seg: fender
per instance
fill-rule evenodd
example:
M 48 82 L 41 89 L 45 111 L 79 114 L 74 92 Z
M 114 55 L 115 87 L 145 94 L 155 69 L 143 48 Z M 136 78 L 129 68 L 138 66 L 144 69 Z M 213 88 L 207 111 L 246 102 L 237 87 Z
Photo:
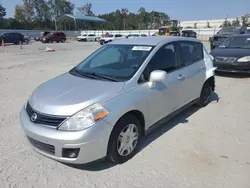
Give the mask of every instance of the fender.
M 206 80 L 215 75 L 215 71 L 217 67 L 214 67 L 210 68 L 210 69 L 206 71 Z

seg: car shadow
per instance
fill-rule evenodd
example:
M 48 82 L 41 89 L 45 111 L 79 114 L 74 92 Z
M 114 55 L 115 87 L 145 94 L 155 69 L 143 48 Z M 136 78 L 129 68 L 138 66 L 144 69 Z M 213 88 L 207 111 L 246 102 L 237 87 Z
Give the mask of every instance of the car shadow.
M 157 139 L 167 132 L 173 128 L 178 125 L 182 125 L 188 123 L 188 117 L 189 117 L 200 109 L 200 108 L 195 105 L 194 105 L 182 112 L 166 123 L 161 125 L 160 127 L 155 129 L 149 134 L 142 138 L 141 144 L 137 154 L 152 143 Z M 80 170 L 91 171 L 100 171 L 108 169 L 117 166 L 104 158 L 103 159 L 86 164 L 79 164 L 81 165 L 75 164 L 67 164 L 63 163 L 63 164 Z M 220 98 L 216 92 L 211 93 L 211 99 L 210 103 L 215 101 L 218 102 Z
M 216 72 L 216 76 L 223 77 L 240 78 L 238 79 L 246 78 L 250 78 L 250 72 L 248 73 L 232 73 L 220 72 Z

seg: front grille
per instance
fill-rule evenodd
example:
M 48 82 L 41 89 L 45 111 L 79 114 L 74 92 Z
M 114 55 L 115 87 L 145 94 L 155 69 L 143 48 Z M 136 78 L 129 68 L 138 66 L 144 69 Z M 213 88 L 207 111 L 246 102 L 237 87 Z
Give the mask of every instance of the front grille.
M 28 138 L 28 139 L 32 145 L 34 147 L 40 150 L 49 154 L 55 155 L 55 147 L 52 145 L 46 144 L 33 139 L 29 137 Z
M 29 103 L 27 103 L 26 108 L 26 110 L 31 121 L 34 123 L 40 124 L 47 125 L 54 127 L 57 127 L 67 118 L 63 117 L 59 117 L 51 116 L 43 114 L 40 113 L 32 109 L 32 108 Z
M 232 63 L 236 61 L 235 60 L 238 58 L 232 57 L 215 57 L 216 62 L 228 63 Z

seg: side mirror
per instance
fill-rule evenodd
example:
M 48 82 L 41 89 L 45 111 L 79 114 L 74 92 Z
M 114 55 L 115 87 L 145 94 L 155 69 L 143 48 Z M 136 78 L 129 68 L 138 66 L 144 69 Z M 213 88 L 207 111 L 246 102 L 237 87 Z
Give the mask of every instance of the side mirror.
M 160 70 L 156 70 L 152 72 L 151 72 L 149 80 L 149 86 L 150 88 L 154 87 L 156 82 L 159 82 L 165 79 L 167 74 L 165 71 Z

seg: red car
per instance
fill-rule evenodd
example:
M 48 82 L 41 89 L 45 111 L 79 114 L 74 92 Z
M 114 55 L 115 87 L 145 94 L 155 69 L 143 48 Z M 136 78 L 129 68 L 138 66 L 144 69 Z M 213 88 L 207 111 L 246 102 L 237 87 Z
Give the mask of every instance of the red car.
M 62 42 L 62 43 L 66 41 L 66 37 L 65 33 L 61 32 L 51 32 L 53 33 L 49 33 L 45 36 L 41 37 L 41 42 L 43 43 L 47 43 L 58 42 L 56 43 Z

